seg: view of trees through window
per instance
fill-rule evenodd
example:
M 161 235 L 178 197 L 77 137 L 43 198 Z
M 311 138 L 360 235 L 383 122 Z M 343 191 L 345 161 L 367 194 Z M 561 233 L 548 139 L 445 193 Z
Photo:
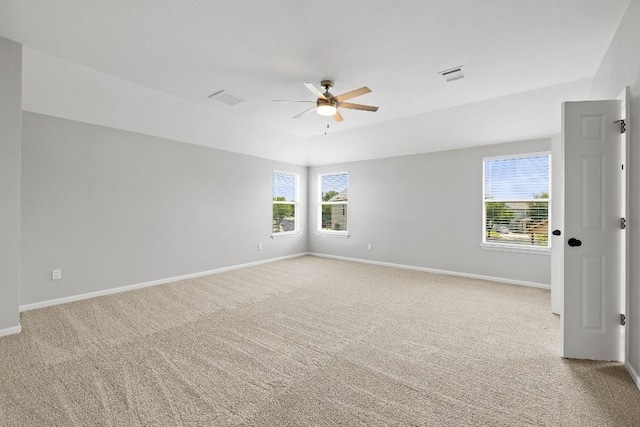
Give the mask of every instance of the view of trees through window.
M 549 247 L 549 154 L 527 156 L 529 157 L 489 159 L 484 162 L 485 177 L 484 210 L 484 242 L 544 247 Z
M 330 174 L 320 175 L 320 230 L 327 231 L 347 231 L 348 195 L 348 173 L 339 173 L 337 174 Z
M 274 171 L 272 178 L 272 197 L 273 203 L 272 214 L 272 233 L 278 233 L 295 232 L 297 229 L 296 219 L 297 219 L 296 211 L 297 191 L 298 175 L 291 173 Z

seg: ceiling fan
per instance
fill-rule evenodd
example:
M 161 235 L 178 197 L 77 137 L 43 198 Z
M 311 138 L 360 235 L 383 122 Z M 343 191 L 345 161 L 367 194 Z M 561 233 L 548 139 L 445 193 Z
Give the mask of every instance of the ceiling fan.
M 313 95 L 317 97 L 317 101 L 305 101 L 275 100 L 272 102 L 290 102 L 313 103 L 317 104 L 292 118 L 298 118 L 307 113 L 315 109 L 318 114 L 324 116 L 332 116 L 337 123 L 344 120 L 337 108 L 342 108 L 366 111 L 376 112 L 379 107 L 344 102 L 344 101 L 372 92 L 367 86 L 357 89 L 335 96 L 328 91 L 335 83 L 331 80 L 323 80 L 320 85 L 325 88 L 324 94 L 311 83 L 307 82 L 303 83 L 304 85 Z

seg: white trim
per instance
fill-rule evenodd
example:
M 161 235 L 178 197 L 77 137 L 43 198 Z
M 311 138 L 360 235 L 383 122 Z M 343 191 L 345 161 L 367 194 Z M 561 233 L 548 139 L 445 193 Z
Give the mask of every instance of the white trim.
M 410 270 L 461 277 L 483 280 L 502 283 L 531 287 L 550 290 L 551 286 L 547 284 L 511 279 L 488 276 L 468 273 L 456 272 L 444 270 L 400 264 L 354 258 L 337 256 L 311 252 L 307 255 L 341 260 L 382 266 Z
M 328 231 L 322 230 L 324 231 L 317 231 L 317 235 L 322 237 L 341 238 L 348 238 L 351 236 L 346 232 L 332 231 Z
M 347 170 L 341 170 L 343 171 L 328 172 L 324 172 L 318 173 L 318 175 L 319 177 L 329 175 L 336 175 L 345 174 L 349 174 L 349 171 Z
M 300 236 L 301 235 L 301 231 L 291 231 L 289 232 L 272 233 L 271 236 L 272 239 L 276 239 L 292 237 Z
M 0 337 L 16 334 L 19 334 L 21 331 L 21 326 L 19 323 L 18 325 L 13 327 L 2 329 L 0 329 Z
M 534 152 L 521 153 L 509 154 L 494 156 L 489 156 L 483 157 L 483 162 L 486 160 L 492 160 L 515 159 L 522 159 L 534 157 L 539 157 L 546 156 L 551 154 L 549 150 Z
M 551 256 L 551 247 L 541 247 L 521 245 L 511 245 L 503 243 L 491 243 L 485 242 L 480 245 L 482 249 L 496 251 L 511 252 L 533 254 Z
M 631 364 L 625 362 L 625 366 L 631 377 L 634 382 L 639 390 L 640 390 L 640 377 Z
M 82 294 L 28 304 L 20 305 L 20 312 L 28 311 L 41 308 L 108 295 L 159 285 L 209 275 L 216 274 L 238 269 L 260 265 L 297 257 L 308 255 L 307 252 L 248 263 L 235 265 L 202 272 L 188 274 L 136 284 L 113 288 Z
M 625 121 L 626 129 L 626 133 L 622 134 L 624 155 L 624 192 L 623 196 L 624 204 L 624 216 L 629 222 L 630 214 L 630 186 L 631 178 L 630 174 L 632 166 L 630 144 L 630 128 L 629 111 L 631 103 L 631 95 L 629 86 L 625 86 L 617 99 L 621 101 L 621 119 Z M 624 288 L 624 296 L 622 312 L 628 316 L 631 312 L 630 307 L 630 294 L 631 284 L 630 280 L 631 274 L 631 241 L 630 232 L 628 229 L 624 234 L 624 259 L 623 274 L 625 275 Z M 635 332 L 630 326 L 629 321 L 624 329 L 625 336 L 624 355 L 625 365 L 632 376 L 639 389 L 640 389 L 640 378 L 635 370 L 628 364 L 630 348 L 630 338 L 631 332 Z

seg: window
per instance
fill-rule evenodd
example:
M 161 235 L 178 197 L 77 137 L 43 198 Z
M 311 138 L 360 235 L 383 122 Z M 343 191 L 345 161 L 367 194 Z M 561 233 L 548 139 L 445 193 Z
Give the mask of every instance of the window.
M 298 216 L 299 212 L 298 205 L 298 191 L 299 175 L 297 174 L 279 171 L 273 171 L 272 180 L 272 229 L 273 235 L 293 234 L 298 232 Z
M 319 175 L 319 222 L 318 226 L 319 232 L 329 234 L 341 234 L 346 235 L 347 231 L 348 205 L 348 195 L 349 177 L 348 172 L 340 172 L 342 173 L 322 174 Z
M 483 243 L 494 246 L 549 248 L 550 157 L 547 152 L 528 155 L 484 159 L 484 182 L 483 207 L 484 213 L 483 230 Z

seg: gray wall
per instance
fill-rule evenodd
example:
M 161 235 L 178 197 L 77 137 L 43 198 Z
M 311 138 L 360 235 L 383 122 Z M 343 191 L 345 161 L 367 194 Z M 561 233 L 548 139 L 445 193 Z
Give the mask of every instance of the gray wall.
M 482 157 L 550 150 L 550 139 L 495 145 L 475 148 L 314 167 L 309 169 L 309 252 L 400 264 L 544 284 L 550 284 L 550 255 L 528 254 L 487 250 L 480 247 L 482 235 Z M 349 239 L 320 236 L 316 233 L 318 212 L 318 173 L 347 170 L 350 174 L 349 203 Z M 367 243 L 372 243 L 372 250 L 367 250 Z
M 631 105 L 626 106 L 630 113 L 627 137 L 630 151 L 629 174 L 629 216 L 627 236 L 630 240 L 629 267 L 629 304 L 627 333 L 629 334 L 629 356 L 628 363 L 635 369 L 636 374 L 640 374 L 640 261 L 640 192 L 640 0 L 632 0 L 595 77 L 592 92 L 592 99 L 616 99 L 626 85 L 631 87 Z M 635 380 L 640 381 L 640 376 Z
M 307 168 L 219 150 L 93 125 L 25 112 L 23 118 L 22 175 L 22 269 L 21 304 L 28 304 L 278 257 L 306 252 L 306 197 L 301 200 L 301 235 L 289 238 L 271 240 L 271 173 L 275 169 L 300 173 L 302 190 L 307 187 Z M 62 268 L 62 280 L 51 281 L 51 271 L 55 268 Z M 258 251 L 258 243 L 263 243 L 263 251 Z
M 19 317 L 18 304 L 20 288 L 20 198 L 21 138 L 21 86 L 22 46 L 17 43 L 0 37 L 0 336 L 3 329 L 19 327 Z

